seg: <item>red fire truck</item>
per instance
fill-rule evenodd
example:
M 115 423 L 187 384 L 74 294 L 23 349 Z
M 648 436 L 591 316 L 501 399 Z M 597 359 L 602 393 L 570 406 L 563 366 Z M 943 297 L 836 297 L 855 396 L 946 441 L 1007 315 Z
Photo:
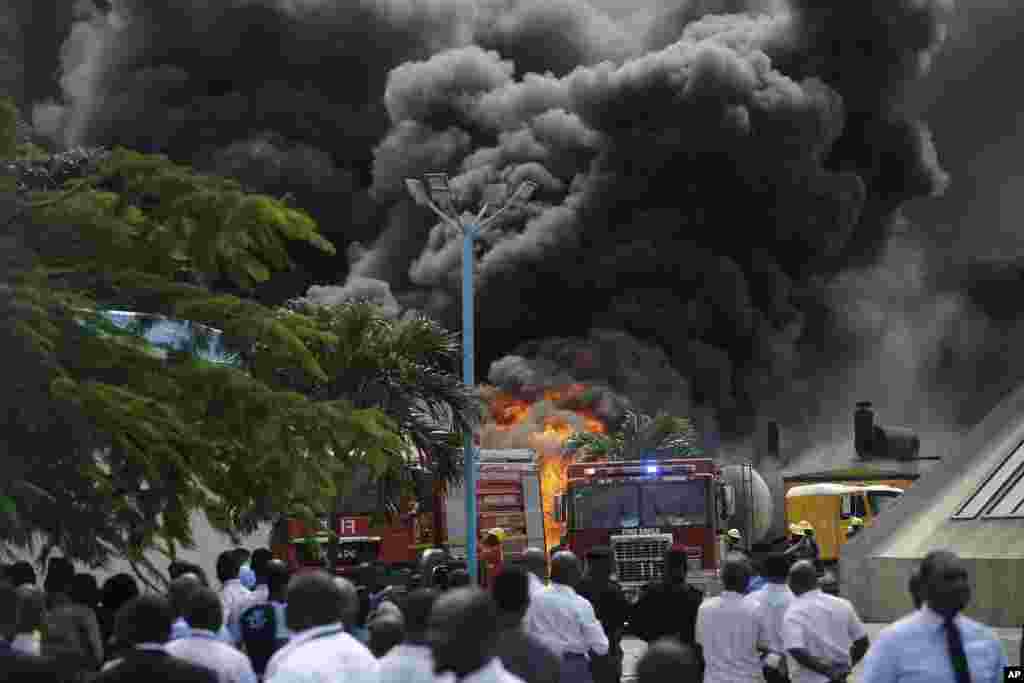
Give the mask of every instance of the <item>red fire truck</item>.
M 446 496 L 437 495 L 429 472 L 416 470 L 417 495 L 403 502 L 404 515 L 391 522 L 372 523 L 369 511 L 377 506 L 375 484 L 368 478 L 359 481 L 338 504 L 343 513 L 336 515 L 332 529 L 328 518 L 320 519 L 319 528 L 310 529 L 299 519 L 282 519 L 273 532 L 272 548 L 275 556 L 286 561 L 293 570 L 325 567 L 331 530 L 339 537 L 339 548 L 335 572 L 342 575 L 353 573 L 364 563 L 379 562 L 392 567 L 414 567 L 421 551 L 445 543 L 454 559 L 465 559 L 465 494 L 462 488 L 452 488 Z M 492 527 L 502 529 L 501 553 L 505 560 L 514 560 L 529 546 L 546 547 L 536 451 L 529 449 L 481 449 L 479 454 L 477 489 L 479 541 Z
M 554 501 L 556 518 L 566 524 L 566 544 L 580 558 L 593 546 L 609 546 L 613 552 L 619 581 L 631 599 L 636 599 L 642 586 L 661 577 L 664 552 L 673 545 L 683 545 L 687 550 L 690 581 L 696 584 L 707 583 L 713 579 L 718 562 L 717 535 L 719 526 L 728 514 L 730 496 L 718 466 L 709 457 L 665 460 L 575 463 L 568 466 L 566 491 Z

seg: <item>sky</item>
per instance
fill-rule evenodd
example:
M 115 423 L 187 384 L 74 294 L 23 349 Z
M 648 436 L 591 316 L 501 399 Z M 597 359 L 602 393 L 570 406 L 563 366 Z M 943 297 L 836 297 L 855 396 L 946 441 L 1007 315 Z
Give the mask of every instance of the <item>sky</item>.
M 404 196 L 403 177 L 445 167 L 470 204 L 488 183 L 533 180 L 542 188 L 525 211 L 510 214 L 478 249 L 478 376 L 486 378 L 496 360 L 555 349 L 578 354 L 593 343 L 593 329 L 614 329 L 660 348 L 692 387 L 693 401 L 714 413 L 724 433 L 752 434 L 759 419 L 776 419 L 812 441 L 846 432 L 854 401 L 873 400 L 886 421 L 949 429 L 968 423 L 1024 372 L 1014 348 L 1024 333 L 1014 302 L 1021 293 L 1019 78 L 1018 18 L 1000 3 L 958 3 L 942 44 L 945 0 L 836 3 L 795 2 L 787 20 L 778 0 L 714 0 L 653 4 L 608 0 L 498 0 L 250 2 L 225 12 L 201 2 L 159 3 L 123 0 L 112 15 L 99 16 L 80 1 L 58 56 L 60 79 L 52 101 L 29 106 L 36 128 L 67 144 L 123 144 L 238 177 L 255 190 L 296 195 L 346 257 L 344 264 L 296 249 L 300 272 L 274 279 L 264 296 L 371 296 L 396 314 L 417 309 L 459 328 L 458 245 Z M 25 14 L 22 43 L 40 46 L 40 14 Z M 747 8 L 772 11 L 772 18 L 709 16 Z

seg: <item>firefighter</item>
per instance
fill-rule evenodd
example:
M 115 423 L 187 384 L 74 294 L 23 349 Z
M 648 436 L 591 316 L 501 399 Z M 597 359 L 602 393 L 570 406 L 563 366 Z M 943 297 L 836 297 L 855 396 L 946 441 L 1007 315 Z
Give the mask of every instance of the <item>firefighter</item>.
M 786 548 L 787 550 L 801 541 L 803 537 L 803 531 L 798 523 L 791 523 L 789 526 L 789 536 L 787 540 Z
M 809 560 L 817 563 L 819 556 L 818 546 L 813 538 L 813 527 L 808 521 L 801 521 L 795 528 L 801 532 L 800 540 L 792 545 L 785 551 L 785 555 L 793 562 L 801 560 Z
M 609 641 L 609 654 L 598 656 L 591 655 L 591 670 L 595 683 L 619 683 L 622 677 L 623 653 L 621 642 L 626 622 L 629 618 L 630 605 L 620 584 L 612 578 L 614 570 L 614 558 L 610 549 L 606 547 L 596 547 L 587 552 L 587 574 L 577 589 L 578 594 L 588 600 L 592 605 Z
M 483 568 L 481 585 L 487 586 L 494 577 L 501 573 L 504 565 L 503 543 L 505 536 L 504 529 L 494 528 L 485 532 L 480 553 L 480 558 Z
M 863 519 L 856 516 L 850 518 L 849 527 L 847 531 L 847 540 L 854 538 L 859 532 L 863 530 Z

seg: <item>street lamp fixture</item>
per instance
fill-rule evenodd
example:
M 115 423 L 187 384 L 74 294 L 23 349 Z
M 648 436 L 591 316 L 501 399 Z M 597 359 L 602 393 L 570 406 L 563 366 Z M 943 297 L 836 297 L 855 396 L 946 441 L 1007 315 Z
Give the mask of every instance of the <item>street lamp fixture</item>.
M 486 219 L 481 220 L 493 203 L 485 202 L 475 217 L 464 221 L 456 212 L 452 199 L 452 193 L 447 174 L 443 173 L 424 174 L 424 179 L 405 179 L 406 187 L 416 204 L 430 209 L 448 225 L 460 231 L 463 236 L 462 279 L 463 319 L 463 367 L 464 383 L 471 387 L 475 385 L 474 372 L 474 242 L 490 224 L 511 207 L 520 206 L 530 199 L 538 187 L 535 182 L 528 180 L 521 183 L 509 199 Z M 464 441 L 464 480 L 466 504 L 466 552 L 468 569 L 473 583 L 478 582 L 477 541 L 477 529 L 476 464 L 474 434 L 466 433 Z M 502 189 L 490 185 L 487 190 Z

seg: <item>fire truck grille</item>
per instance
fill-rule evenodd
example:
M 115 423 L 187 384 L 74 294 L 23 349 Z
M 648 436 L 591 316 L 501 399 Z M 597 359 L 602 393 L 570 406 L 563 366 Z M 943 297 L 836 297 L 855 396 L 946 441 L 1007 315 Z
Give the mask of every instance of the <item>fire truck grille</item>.
M 631 583 L 645 583 L 659 579 L 662 575 L 664 553 L 669 549 L 672 543 L 672 536 L 668 534 L 641 536 L 613 536 L 611 540 L 619 581 L 624 584 Z

